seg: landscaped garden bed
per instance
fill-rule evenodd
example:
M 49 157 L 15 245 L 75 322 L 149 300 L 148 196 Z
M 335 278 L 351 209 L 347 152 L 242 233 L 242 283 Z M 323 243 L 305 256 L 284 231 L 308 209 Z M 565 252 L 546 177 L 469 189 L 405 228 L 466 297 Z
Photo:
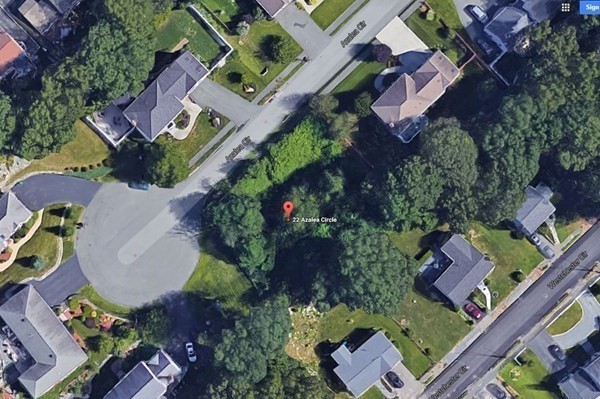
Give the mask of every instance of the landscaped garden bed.
M 533 399 L 556 399 L 560 397 L 557 386 L 551 382 L 550 375 L 538 357 L 532 351 L 528 350 L 519 356 L 520 366 L 514 360 L 509 363 L 500 370 L 500 375 L 506 384 L 513 388 L 522 398 Z

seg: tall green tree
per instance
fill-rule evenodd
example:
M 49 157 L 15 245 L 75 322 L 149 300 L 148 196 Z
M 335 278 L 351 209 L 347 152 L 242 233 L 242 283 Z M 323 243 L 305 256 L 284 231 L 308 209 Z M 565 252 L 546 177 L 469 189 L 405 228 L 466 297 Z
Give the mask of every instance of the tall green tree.
M 145 160 L 146 168 L 150 182 L 161 187 L 173 187 L 178 183 L 184 180 L 189 174 L 188 162 L 181 148 L 177 146 L 172 142 L 164 140 L 160 140 L 152 144 Z

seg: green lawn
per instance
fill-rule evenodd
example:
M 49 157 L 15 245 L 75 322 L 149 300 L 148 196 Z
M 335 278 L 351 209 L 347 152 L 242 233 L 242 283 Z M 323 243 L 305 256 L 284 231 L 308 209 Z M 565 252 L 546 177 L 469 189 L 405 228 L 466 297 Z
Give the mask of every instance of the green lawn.
M 509 230 L 503 230 L 492 228 L 480 222 L 472 222 L 469 227 L 470 237 L 470 241 L 481 251 L 489 257 L 496 267 L 489 278 L 490 282 L 489 288 L 492 292 L 497 292 L 498 297 L 493 299 L 493 305 L 497 304 L 503 299 L 515 288 L 517 284 L 511 277 L 511 273 L 521 269 L 526 276 L 543 260 L 542 255 L 538 252 L 534 246 L 524 239 L 519 240 L 511 238 Z
M 170 12 L 167 18 L 157 30 L 155 34 L 156 40 L 155 50 L 160 51 L 171 52 L 181 41 L 185 39 L 189 41 L 189 50 L 207 64 L 216 59 L 221 52 L 219 44 L 211 37 L 209 33 L 192 15 L 188 10 L 175 10 Z
M 444 22 L 454 30 L 459 31 L 463 30 L 464 28 L 461 22 L 453 0 L 428 0 L 428 3 L 432 8 Z
M 402 302 L 400 311 L 395 318 L 406 328 L 408 329 L 412 338 L 418 342 L 422 342 L 420 345 L 424 348 L 429 348 L 431 357 L 436 361 L 442 358 L 470 331 L 469 325 L 455 312 L 449 309 L 441 303 L 432 301 L 421 295 L 413 289 L 406 296 Z
M 287 67 L 287 64 L 277 63 L 270 60 L 267 47 L 270 40 L 275 36 L 286 37 L 293 40 L 285 30 L 275 21 L 257 21 L 252 25 L 248 34 L 242 38 L 238 36 L 226 36 L 227 40 L 238 53 L 229 59 L 224 67 L 214 71 L 211 76 L 218 83 L 247 99 L 253 99 L 260 92 Z M 247 93 L 243 92 L 242 75 L 246 78 L 255 89 L 255 93 Z M 302 52 L 301 46 L 294 42 L 297 56 Z M 263 77 L 260 73 L 267 67 L 268 71 Z
M 557 335 L 565 333 L 573 327 L 582 319 L 583 315 L 583 310 L 581 306 L 577 300 L 572 305 L 547 328 L 548 333 L 552 335 Z
M 386 68 L 386 64 L 374 61 L 364 61 L 358 65 L 356 69 L 349 74 L 332 92 L 334 94 L 357 93 L 374 90 L 374 79 Z
M 578 219 L 567 223 L 558 221 L 555 225 L 556 230 L 560 241 L 562 242 L 571 234 L 578 228 L 582 225 L 582 220 Z
M 107 313 L 120 317 L 124 318 L 128 318 L 131 312 L 131 308 L 119 305 L 114 304 L 100 296 L 97 292 L 91 285 L 87 285 L 82 288 L 79 293 L 89 301 L 96 307 L 101 310 Z
M 0 284 L 4 284 L 10 282 L 17 283 L 28 277 L 34 277 L 43 275 L 47 270 L 54 266 L 58 258 L 58 244 L 59 240 L 58 231 L 60 223 L 60 215 L 65 205 L 57 204 L 46 208 L 42 217 L 42 221 L 40 226 L 31 239 L 20 248 L 15 261 L 8 269 L 0 273 Z M 32 257 L 38 255 L 44 260 L 44 268 L 38 271 L 34 270 L 31 266 Z
M 173 140 L 176 146 L 180 147 L 184 154 L 188 162 L 230 121 L 228 119 L 221 115 L 221 125 L 218 127 L 214 127 L 210 121 L 207 112 L 203 112 L 198 116 L 193 129 L 189 136 L 183 140 L 175 140 L 169 137 L 166 137 L 162 140 Z
M 499 374 L 504 380 L 508 384 L 519 393 L 520 397 L 530 399 L 556 399 L 560 397 L 557 393 L 558 388 L 547 381 L 549 374 L 540 360 L 529 349 L 520 356 L 524 362 L 522 366 L 518 366 L 513 360 L 501 369 Z
M 321 342 L 328 340 L 332 342 L 339 342 L 356 329 L 379 329 L 383 330 L 389 334 L 393 343 L 397 346 L 404 358 L 403 362 L 415 377 L 420 377 L 430 368 L 431 364 L 425 355 L 416 347 L 412 341 L 403 334 L 401 328 L 391 319 L 381 315 L 370 315 L 361 310 L 350 312 L 346 305 L 341 304 L 324 314 L 320 324 L 318 341 Z
M 207 8 L 215 14 L 223 23 L 228 23 L 235 19 L 241 12 L 240 5 L 236 1 L 230 0 L 201 0 L 200 2 Z
M 184 291 L 197 294 L 205 298 L 219 300 L 224 309 L 244 313 L 248 310 L 248 305 L 245 297 L 251 290 L 252 286 L 246 277 L 238 271 L 236 267 L 223 261 L 217 259 L 208 252 L 203 251 L 196 269 L 189 280 L 184 287 Z
M 111 151 L 98 135 L 87 126 L 82 121 L 78 120 L 75 125 L 76 131 L 76 135 L 74 140 L 64 145 L 58 153 L 53 153 L 41 159 L 32 161 L 29 166 L 13 176 L 9 181 L 14 182 L 28 173 L 44 171 L 53 171 L 60 172 L 64 171 L 66 167 L 77 167 L 93 165 L 100 163 L 109 157 Z
M 62 262 L 64 262 L 71 257 L 74 253 L 75 242 L 77 229 L 76 230 L 76 225 L 81 219 L 85 210 L 86 209 L 82 206 L 74 204 L 71 207 L 71 214 L 70 218 L 65 219 L 64 228 L 71 227 L 76 232 L 70 237 L 63 237 L 63 249 Z
M 315 9 L 311 14 L 311 16 L 315 22 L 320 28 L 324 30 L 328 27 L 334 22 L 353 4 L 355 0 L 324 0 L 324 2 Z
M 433 49 L 440 49 L 447 55 L 450 60 L 456 64 L 464 55 L 463 51 L 452 39 L 445 37 L 442 26 L 438 20 L 430 21 L 426 20 L 423 13 L 418 10 L 416 10 L 406 21 L 407 26 L 429 47 Z
M 85 340 L 91 337 L 94 337 L 100 335 L 100 331 L 97 329 L 91 329 L 86 326 L 81 320 L 77 319 L 73 319 L 71 320 L 72 326 L 74 331 L 78 333 L 79 336 Z

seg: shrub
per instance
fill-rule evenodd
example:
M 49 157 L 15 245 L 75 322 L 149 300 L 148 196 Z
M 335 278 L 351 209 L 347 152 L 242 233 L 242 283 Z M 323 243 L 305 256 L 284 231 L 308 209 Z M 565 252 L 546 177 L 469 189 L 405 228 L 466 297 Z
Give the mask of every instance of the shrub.
M 240 36 L 244 36 L 248 34 L 250 29 L 250 24 L 249 24 L 245 21 L 240 21 L 237 25 L 235 29 L 235 33 Z
M 354 102 L 354 110 L 356 114 L 359 118 L 365 118 L 371 114 L 371 106 L 373 102 L 373 98 L 369 92 L 363 92 L 357 96 Z
M 87 172 L 88 168 L 85 166 L 84 166 L 80 168 L 81 172 Z
M 255 21 L 255 19 L 253 15 L 249 14 L 243 14 L 241 17 L 241 21 L 245 22 L 249 25 L 252 25 Z
M 31 264 L 32 268 L 39 271 L 40 270 L 45 266 L 45 262 L 44 259 L 37 255 L 32 257 Z
M 392 55 L 392 51 L 390 47 L 384 44 L 374 45 L 372 51 L 374 59 L 378 62 L 383 63 L 387 63 Z
M 84 316 L 86 317 L 90 317 L 93 310 L 93 309 L 89 304 L 88 306 L 87 304 L 83 306 L 82 311 Z
M 74 228 L 71 226 L 65 226 L 67 227 L 63 227 L 62 232 L 62 236 L 65 237 L 69 237 L 73 236 L 74 232 Z
M 95 165 L 93 164 L 89 164 L 91 165 L 88 165 L 89 170 L 93 170 L 95 167 Z
M 76 166 L 77 167 L 74 167 L 72 168 L 74 172 L 79 172 L 80 168 Z
M 263 21 L 267 19 L 267 18 L 264 12 L 261 7 L 257 6 L 254 8 L 253 15 L 255 21 Z
M 72 218 L 73 214 L 73 211 L 71 207 L 66 207 L 64 208 L 64 212 L 63 214 L 66 219 L 68 219 Z
M 96 168 L 97 166 L 98 168 L 103 166 L 103 163 L 99 162 L 96 164 Z
M 72 299 L 69 299 L 68 304 L 69 310 L 74 311 L 76 311 L 79 307 L 80 304 L 78 299 L 74 298 L 70 298 Z
M 525 279 L 525 275 L 524 274 L 521 270 L 517 270 L 510 274 L 512 278 L 515 282 L 520 283 Z
M 430 10 L 427 11 L 425 19 L 428 21 L 434 21 L 436 16 L 434 11 L 430 9 Z

